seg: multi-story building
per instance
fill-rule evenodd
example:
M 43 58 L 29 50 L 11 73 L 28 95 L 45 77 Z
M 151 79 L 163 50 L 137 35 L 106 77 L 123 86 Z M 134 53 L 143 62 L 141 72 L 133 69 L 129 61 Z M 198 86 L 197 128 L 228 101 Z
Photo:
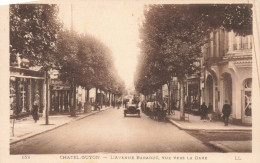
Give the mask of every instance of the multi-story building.
M 218 29 L 210 34 L 210 40 L 208 44 L 203 48 L 203 57 L 202 62 L 203 66 L 201 76 L 201 84 L 200 84 L 202 101 L 206 103 L 206 105 L 212 104 L 215 114 L 220 115 L 221 113 L 223 104 L 227 101 L 231 105 L 232 109 L 231 118 L 234 123 L 252 124 L 251 108 L 251 104 L 252 74 L 252 35 L 242 36 L 238 36 L 232 31 L 228 32 L 223 29 Z

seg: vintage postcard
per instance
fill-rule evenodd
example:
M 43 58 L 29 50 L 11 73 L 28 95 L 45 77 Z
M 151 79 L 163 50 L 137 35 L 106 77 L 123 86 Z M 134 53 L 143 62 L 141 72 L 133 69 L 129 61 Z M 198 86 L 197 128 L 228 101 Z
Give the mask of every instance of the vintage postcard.
M 111 0 L 107 1 L 77 0 L 59 0 L 55 1 L 8 2 L 0 6 L 1 66 L 1 114 L 1 137 L 0 162 L 137 162 L 219 162 L 223 161 L 234 162 L 259 162 L 260 129 L 259 125 L 260 105 L 259 75 L 260 69 L 259 40 L 260 36 L 259 27 L 260 13 L 258 1 L 241 0 L 237 1 L 157 1 Z

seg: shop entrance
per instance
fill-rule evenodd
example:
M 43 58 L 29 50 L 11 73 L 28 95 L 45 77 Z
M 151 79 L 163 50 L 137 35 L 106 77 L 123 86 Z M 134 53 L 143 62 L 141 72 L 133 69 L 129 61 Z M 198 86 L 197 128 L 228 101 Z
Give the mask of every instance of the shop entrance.
M 206 101 L 205 102 L 208 107 L 210 103 L 212 106 L 213 104 L 213 79 L 211 75 L 210 74 L 207 78 L 206 83 L 206 99 L 205 97 Z
M 224 93 L 223 102 L 227 101 L 231 106 L 232 108 L 232 79 L 230 74 L 229 73 L 225 73 L 221 76 L 223 76 L 223 83 Z M 233 111 L 233 108 L 232 109 Z

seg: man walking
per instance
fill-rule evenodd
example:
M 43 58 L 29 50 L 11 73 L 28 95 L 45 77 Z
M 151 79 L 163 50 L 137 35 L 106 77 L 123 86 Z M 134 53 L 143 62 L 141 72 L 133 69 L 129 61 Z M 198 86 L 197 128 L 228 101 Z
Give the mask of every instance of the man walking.
M 222 111 L 223 115 L 223 118 L 225 126 L 228 126 L 228 123 L 229 117 L 231 113 L 231 107 L 228 103 L 226 99 L 225 101 L 225 105 L 224 103 Z

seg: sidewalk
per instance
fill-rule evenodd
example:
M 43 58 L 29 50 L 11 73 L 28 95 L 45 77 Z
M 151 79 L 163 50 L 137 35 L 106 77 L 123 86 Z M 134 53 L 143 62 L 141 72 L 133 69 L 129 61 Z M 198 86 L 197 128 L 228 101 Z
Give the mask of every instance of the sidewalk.
M 69 115 L 61 115 L 49 116 L 49 125 L 45 125 L 45 117 L 41 117 L 37 123 L 35 123 L 31 115 L 23 120 L 16 120 L 14 126 L 14 137 L 12 131 L 13 124 L 13 120 L 10 120 L 10 144 L 13 144 L 26 139 L 45 132 L 52 130 L 67 124 L 71 122 L 79 120 L 86 117 L 101 112 L 99 111 L 92 111 L 88 113 L 78 113 L 76 117 L 72 117 Z M 100 111 L 104 111 L 110 108 L 111 107 L 105 107 Z
M 197 131 L 214 132 L 248 132 L 252 131 L 252 127 L 250 126 L 245 126 L 230 124 L 230 122 L 228 126 L 224 126 L 224 125 L 223 121 L 216 121 L 202 120 L 201 121 L 200 116 L 196 116 L 191 114 L 187 115 L 187 114 L 184 116 L 189 117 L 184 121 L 180 121 L 180 112 L 176 110 L 174 115 L 167 115 L 167 118 L 169 121 L 180 129 L 185 130 Z M 210 141 L 206 143 L 207 145 L 212 146 L 215 148 L 219 149 L 224 152 L 251 152 L 252 150 L 252 143 L 251 139 L 246 141 Z
M 201 121 L 200 116 L 197 116 L 190 114 L 189 115 L 185 114 L 186 117 L 189 116 L 189 120 L 186 119 L 185 121 L 180 121 L 180 112 L 176 110 L 174 115 L 167 115 L 167 118 L 171 123 L 175 125 L 179 128 L 183 130 L 198 130 L 217 131 L 252 131 L 252 127 L 250 126 L 246 126 L 236 125 L 229 123 L 228 127 L 223 125 L 225 124 L 221 121 L 216 121 L 202 120 Z
M 214 146 L 216 148 L 218 148 L 225 152 L 252 152 L 252 141 L 211 141 L 209 142 L 208 143 L 208 144 Z

